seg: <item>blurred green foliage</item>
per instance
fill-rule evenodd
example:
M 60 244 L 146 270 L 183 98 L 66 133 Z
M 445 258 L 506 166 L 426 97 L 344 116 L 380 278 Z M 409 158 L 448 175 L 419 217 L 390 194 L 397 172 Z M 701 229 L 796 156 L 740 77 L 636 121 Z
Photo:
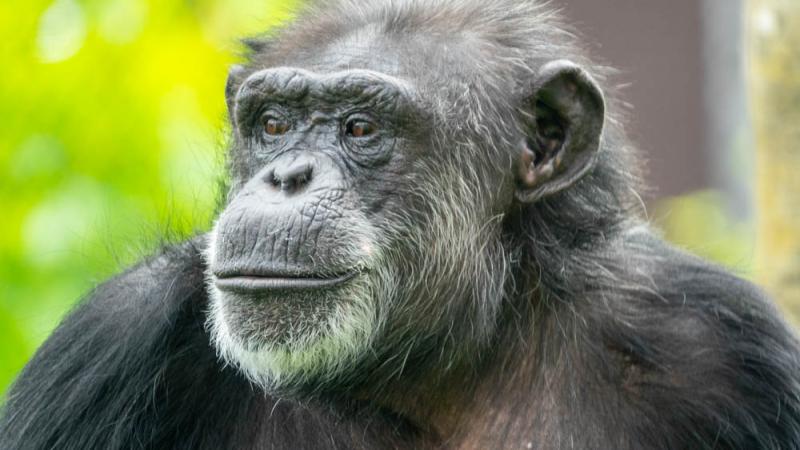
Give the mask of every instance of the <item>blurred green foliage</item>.
M 246 0 L 34 0 L 27 2 L 0 2 L 0 195 L 0 393 L 69 308 L 98 281 L 119 270 L 156 244 L 160 230 L 183 234 L 207 227 L 213 210 L 221 165 L 225 118 L 223 89 L 228 65 L 237 59 L 239 37 L 255 34 L 290 15 L 294 1 Z
M 724 265 L 735 273 L 746 278 L 753 278 L 755 268 L 753 263 L 756 248 L 754 227 L 753 223 L 736 220 L 729 211 L 726 199 L 721 193 L 711 190 L 695 192 L 685 196 L 663 199 L 650 211 L 651 219 L 663 233 L 665 238 L 678 246 L 698 255 Z

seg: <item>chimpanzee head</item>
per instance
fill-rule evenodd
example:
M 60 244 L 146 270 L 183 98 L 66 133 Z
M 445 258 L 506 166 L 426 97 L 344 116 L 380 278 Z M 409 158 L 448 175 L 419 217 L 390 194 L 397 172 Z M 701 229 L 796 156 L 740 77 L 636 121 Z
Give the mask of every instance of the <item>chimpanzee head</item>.
M 442 0 L 432 16 L 424 2 L 338 2 L 329 17 L 324 6 L 310 9 L 298 24 L 288 26 L 271 39 L 255 42 L 249 64 L 232 68 L 226 92 L 234 139 L 230 153 L 231 189 L 228 202 L 211 233 L 207 253 L 210 299 L 209 323 L 218 351 L 252 380 L 272 390 L 343 388 L 380 372 L 385 379 L 432 363 L 443 369 L 473 360 L 496 333 L 509 295 L 524 288 L 517 270 L 526 240 L 536 238 L 508 225 L 513 217 L 536 222 L 552 207 L 551 198 L 579 189 L 581 180 L 598 166 L 605 119 L 603 95 L 569 36 L 542 7 L 528 2 L 509 10 L 506 2 Z M 576 203 L 589 203 L 591 192 L 583 190 Z

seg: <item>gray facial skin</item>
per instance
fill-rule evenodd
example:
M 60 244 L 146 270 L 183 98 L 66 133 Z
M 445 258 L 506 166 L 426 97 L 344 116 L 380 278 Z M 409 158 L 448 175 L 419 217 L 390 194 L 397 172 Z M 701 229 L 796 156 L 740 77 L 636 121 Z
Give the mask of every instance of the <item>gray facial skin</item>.
M 335 372 L 334 368 L 344 360 L 361 355 L 370 344 L 380 318 L 371 288 L 370 269 L 376 266 L 381 231 L 374 226 L 385 203 L 358 193 L 380 191 L 385 174 L 397 170 L 399 159 L 395 152 L 404 139 L 404 119 L 411 107 L 410 93 L 402 81 L 364 69 L 322 75 L 295 68 L 277 68 L 258 71 L 247 78 L 235 94 L 233 112 L 237 136 L 253 173 L 238 190 L 218 220 L 209 249 L 209 285 L 214 299 L 212 324 L 219 347 L 261 383 L 275 383 L 288 373 L 293 377 Z M 265 368 L 270 374 L 268 379 L 262 379 Z

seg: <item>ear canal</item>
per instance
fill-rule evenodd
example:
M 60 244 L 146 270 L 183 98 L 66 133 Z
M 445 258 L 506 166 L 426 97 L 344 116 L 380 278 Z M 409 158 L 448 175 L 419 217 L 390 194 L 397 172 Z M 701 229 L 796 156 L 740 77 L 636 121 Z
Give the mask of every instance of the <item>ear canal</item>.
M 605 111 L 603 96 L 597 84 L 585 70 L 571 61 L 557 60 L 546 64 L 540 69 L 530 104 L 534 111 L 529 111 L 536 121 L 530 134 L 524 141 L 520 150 L 517 173 L 518 180 L 517 199 L 525 203 L 533 202 L 573 185 L 593 167 L 601 142 Z

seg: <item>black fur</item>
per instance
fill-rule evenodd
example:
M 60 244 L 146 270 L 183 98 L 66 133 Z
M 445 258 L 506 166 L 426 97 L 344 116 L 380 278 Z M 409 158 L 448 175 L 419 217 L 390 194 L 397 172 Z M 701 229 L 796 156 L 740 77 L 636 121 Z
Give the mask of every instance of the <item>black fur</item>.
M 368 368 L 375 383 L 352 390 L 345 384 L 304 397 L 278 399 L 251 385 L 234 369 L 219 362 L 205 326 L 209 300 L 205 285 L 204 236 L 170 248 L 96 288 L 39 350 L 10 390 L 0 421 L 0 449 L 259 448 L 271 449 L 358 448 L 800 449 L 800 346 L 770 301 L 757 288 L 721 269 L 664 244 L 639 218 L 637 158 L 625 141 L 611 89 L 604 85 L 609 111 L 599 157 L 593 169 L 577 184 L 533 204 L 515 204 L 503 215 L 500 239 L 511 273 L 487 344 L 462 351 L 469 363 L 446 369 L 452 337 L 477 324 L 453 316 L 450 336 L 407 344 L 405 358 L 387 356 Z M 250 72 L 288 60 L 310 58 L 314 50 L 361 26 L 378 23 L 386 35 L 468 33 L 485 44 L 481 51 L 457 53 L 473 66 L 456 67 L 443 55 L 424 55 L 416 79 L 431 92 L 450 89 L 451 79 L 471 79 L 470 67 L 490 67 L 465 96 L 457 87 L 437 98 L 451 108 L 434 119 L 443 123 L 435 141 L 492 139 L 480 149 L 487 155 L 513 143 L 504 142 L 505 117 L 520 106 L 506 80 L 533 71 L 545 60 L 566 57 L 590 69 L 602 87 L 607 70 L 591 65 L 555 14 L 535 3 L 502 0 L 353 2 L 317 6 L 275 38 L 252 41 L 250 66 L 237 72 L 229 91 Z M 232 174 L 254 170 L 232 155 Z M 476 161 L 474 171 L 490 184 L 489 170 Z M 490 274 L 475 274 L 478 286 L 492 282 Z M 504 157 L 483 156 L 485 164 L 501 164 Z M 409 205 L 432 201 L 421 196 Z
M 279 449 L 383 448 L 392 447 L 411 435 L 403 421 L 379 412 L 365 416 L 352 412 L 347 418 L 336 415 L 327 405 L 304 405 L 272 399 L 258 392 L 232 369 L 221 366 L 204 330 L 206 300 L 201 259 L 196 241 L 172 248 L 98 287 L 61 325 L 24 370 L 7 399 L 0 436 L 0 449 L 127 449 L 131 448 L 178 449 L 274 448 Z

